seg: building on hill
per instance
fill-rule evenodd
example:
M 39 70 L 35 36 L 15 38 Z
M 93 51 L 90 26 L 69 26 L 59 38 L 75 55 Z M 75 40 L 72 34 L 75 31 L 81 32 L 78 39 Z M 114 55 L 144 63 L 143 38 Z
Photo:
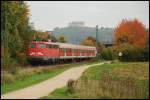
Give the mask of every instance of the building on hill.
M 76 21 L 69 23 L 69 25 L 67 26 L 72 27 L 84 27 L 84 22 L 80 21 Z
M 45 31 L 49 33 L 47 34 L 53 35 L 53 31 Z

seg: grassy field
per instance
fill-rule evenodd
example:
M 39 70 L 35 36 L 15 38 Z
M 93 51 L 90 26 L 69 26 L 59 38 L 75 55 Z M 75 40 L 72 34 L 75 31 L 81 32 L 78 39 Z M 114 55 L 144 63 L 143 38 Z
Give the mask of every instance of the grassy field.
M 5 73 L 1 75 L 2 79 L 1 80 L 1 92 L 2 94 L 13 91 L 19 89 L 24 88 L 31 85 L 38 83 L 45 80 L 49 78 L 51 78 L 59 74 L 60 73 L 61 73 L 70 68 L 73 67 L 81 66 L 82 65 L 87 64 L 98 63 L 96 62 L 79 62 L 81 63 L 76 63 L 68 64 L 61 66 L 57 65 L 59 66 L 53 67 L 46 67 L 48 66 L 44 67 L 40 68 L 41 67 L 34 68 L 30 68 L 22 69 L 16 72 L 15 74 Z
M 114 63 L 108 64 L 104 64 L 100 66 L 95 66 L 90 68 L 84 72 L 81 78 L 73 83 L 72 86 L 68 87 L 68 86 L 58 89 L 57 89 L 54 91 L 49 95 L 45 97 L 41 97 L 44 99 L 61 99 L 59 98 L 68 99 L 72 98 L 83 99 L 129 99 L 148 99 L 149 97 L 149 62 L 128 62 L 130 63 L 124 62 L 116 62 Z

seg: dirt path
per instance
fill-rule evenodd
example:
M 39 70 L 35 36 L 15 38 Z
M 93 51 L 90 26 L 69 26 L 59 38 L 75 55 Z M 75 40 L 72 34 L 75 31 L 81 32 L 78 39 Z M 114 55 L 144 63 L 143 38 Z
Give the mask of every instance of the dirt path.
M 66 85 L 67 81 L 70 79 L 76 79 L 80 77 L 84 71 L 88 68 L 96 65 L 100 65 L 104 63 L 98 63 L 100 64 L 86 65 L 78 67 L 76 67 L 69 69 L 58 75 L 54 77 L 40 83 L 30 86 L 26 88 L 15 91 L 1 95 L 1 99 L 37 99 L 41 97 L 46 96 L 50 93 L 57 88 L 60 88 Z

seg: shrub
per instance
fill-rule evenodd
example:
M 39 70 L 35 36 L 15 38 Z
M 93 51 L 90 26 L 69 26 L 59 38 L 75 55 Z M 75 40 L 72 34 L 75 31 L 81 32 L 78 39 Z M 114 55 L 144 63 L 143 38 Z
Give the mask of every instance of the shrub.
M 27 62 L 28 59 L 26 54 L 21 52 L 18 52 L 17 55 L 17 59 L 16 57 L 17 60 L 20 65 L 24 66 L 28 65 L 28 60 Z
M 3 72 L 1 75 L 2 80 L 1 78 L 1 84 L 6 84 L 11 83 L 15 81 L 15 77 L 11 74 L 7 72 Z
M 23 80 L 27 77 L 31 76 L 33 73 L 31 69 L 31 71 L 29 70 L 22 70 L 18 71 L 17 75 L 15 75 L 16 80 Z
M 73 93 L 74 91 L 75 80 L 71 79 L 69 81 L 68 79 L 67 88 L 68 86 L 68 91 L 69 93 Z
M 1 60 L 2 64 L 1 62 L 1 68 L 6 70 L 10 70 L 16 66 L 17 66 L 17 64 L 16 60 L 13 59 L 9 57 L 2 57 Z
M 126 44 L 124 44 L 119 47 L 119 52 L 122 52 L 122 56 L 120 57 L 119 58 L 120 61 L 145 61 L 149 59 L 149 55 L 148 57 L 149 53 L 150 52 L 144 49 L 146 48 L 140 48 L 132 45 Z
M 101 52 L 101 58 L 107 60 L 111 60 L 115 59 L 115 53 L 113 52 L 113 48 L 103 48 Z
M 141 51 L 141 58 L 140 56 L 141 60 L 142 61 L 149 61 L 149 47 L 148 49 L 146 48 L 142 48 Z

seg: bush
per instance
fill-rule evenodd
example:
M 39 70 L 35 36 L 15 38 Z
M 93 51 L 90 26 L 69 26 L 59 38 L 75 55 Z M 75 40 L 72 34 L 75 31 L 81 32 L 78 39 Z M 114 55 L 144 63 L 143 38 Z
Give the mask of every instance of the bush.
M 115 58 L 115 53 L 113 52 L 113 48 L 103 48 L 101 52 L 101 58 L 107 60 L 114 60 Z
M 22 52 L 18 52 L 17 54 L 17 58 L 16 58 L 18 62 L 21 66 L 25 66 L 28 65 L 27 56 L 26 54 Z
M 149 47 L 148 49 L 144 48 L 142 48 L 141 51 L 141 58 L 140 56 L 141 60 L 142 61 L 149 61 Z
M 69 81 L 68 79 L 67 88 L 68 86 L 68 91 L 69 93 L 73 93 L 74 91 L 75 80 L 71 79 Z
M 15 75 L 16 80 L 23 80 L 28 77 L 32 75 L 33 74 L 35 73 L 31 71 L 33 70 L 29 71 L 31 70 L 21 70 L 16 74 L 18 75 Z
M 2 80 L 1 78 L 1 84 L 6 84 L 11 83 L 15 81 L 15 77 L 11 74 L 7 72 L 3 72 L 1 75 Z
M 139 48 L 135 46 L 127 44 L 122 44 L 124 45 L 121 45 L 119 50 L 121 50 L 118 52 L 122 52 L 122 56 L 120 57 L 119 58 L 120 61 L 147 61 L 149 58 L 148 54 L 149 56 L 149 51 L 145 50 L 145 48 Z

